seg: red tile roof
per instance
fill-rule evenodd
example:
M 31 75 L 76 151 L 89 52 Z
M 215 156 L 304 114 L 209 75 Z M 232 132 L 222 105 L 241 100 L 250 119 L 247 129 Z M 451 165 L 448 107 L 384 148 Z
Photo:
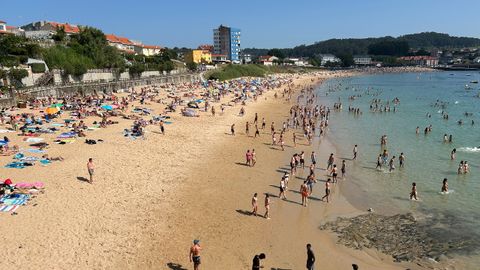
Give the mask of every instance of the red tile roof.
M 76 34 L 80 32 L 80 30 L 78 26 L 66 23 L 48 22 L 47 23 L 51 25 L 55 28 L 63 28 L 66 34 L 67 33 Z
M 126 45 L 133 45 L 133 44 L 128 38 L 122 37 L 117 36 L 112 34 L 106 34 L 105 36 L 107 40 L 108 41 L 114 43 L 120 43 Z
M 161 49 L 161 47 L 160 46 L 152 45 L 142 45 L 143 48 L 150 49 Z

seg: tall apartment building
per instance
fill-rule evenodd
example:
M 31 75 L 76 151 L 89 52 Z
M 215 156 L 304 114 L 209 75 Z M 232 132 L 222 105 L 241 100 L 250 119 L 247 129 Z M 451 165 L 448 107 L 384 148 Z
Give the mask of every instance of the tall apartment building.
M 233 63 L 240 63 L 240 53 L 241 49 L 240 42 L 241 30 L 236 28 L 227 27 L 227 26 L 220 25 L 219 28 L 213 30 L 214 36 L 214 55 L 225 55 L 227 59 Z

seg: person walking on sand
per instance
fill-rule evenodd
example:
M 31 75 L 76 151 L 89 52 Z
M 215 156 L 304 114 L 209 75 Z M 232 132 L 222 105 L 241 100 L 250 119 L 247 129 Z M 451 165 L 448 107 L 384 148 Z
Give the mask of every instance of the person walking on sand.
M 326 183 L 325 184 L 325 197 L 324 195 L 321 200 L 322 202 L 325 198 L 327 199 L 327 203 L 329 202 L 330 192 L 330 186 L 331 180 L 332 179 L 328 178 Z
M 333 167 L 334 159 L 334 155 L 335 154 L 331 153 L 328 159 L 327 166 L 326 170 L 328 170 Z
M 234 136 L 235 136 L 235 124 L 232 124 L 231 127 L 231 135 Z
M 285 200 L 287 199 L 285 192 L 286 192 L 286 188 L 285 177 L 282 177 L 280 181 L 280 185 L 279 188 L 280 190 L 279 195 L 278 197 Z
M 316 155 L 315 151 L 312 151 L 311 156 L 311 160 L 314 170 L 316 167 Z
M 342 179 L 344 179 L 346 174 L 346 162 L 344 159 L 342 162 L 341 171 L 342 175 Z
M 198 270 L 201 263 L 200 256 L 200 252 L 202 248 L 201 249 L 199 242 L 201 241 L 196 239 L 193 241 L 193 245 L 190 249 L 190 253 L 189 258 L 190 258 L 190 262 L 193 262 L 194 268 L 194 270 Z
M 252 167 L 255 166 L 256 162 L 256 156 L 255 149 L 252 149 L 251 156 L 251 165 Z
M 94 165 L 92 157 L 91 159 L 90 157 L 87 163 L 87 168 L 89 175 L 89 183 L 92 184 L 93 182 L 93 178 L 95 166 Z
M 257 216 L 258 206 L 258 202 L 257 193 L 255 193 L 252 198 L 251 202 L 252 206 L 252 211 L 251 215 L 253 215 Z
M 268 193 L 266 194 L 265 195 L 265 207 L 266 211 L 264 215 L 264 218 L 269 219 L 270 219 L 269 211 L 270 209 L 270 197 Z
M 252 165 L 252 155 L 249 149 L 248 149 L 245 156 L 246 158 L 246 164 L 245 162 L 246 166 L 247 166 L 251 167 Z
M 302 197 L 302 206 L 307 207 L 308 203 L 308 196 L 309 192 L 307 184 L 307 181 L 304 181 L 300 188 L 300 192 Z
M 314 270 L 315 256 L 314 254 L 310 243 L 309 242 L 306 246 L 307 250 L 307 257 L 306 266 L 307 270 Z
M 165 135 L 164 123 L 162 119 L 159 124 L 160 126 L 160 130 L 163 136 L 164 135 Z
M 247 120 L 246 125 L 245 132 L 248 137 L 249 135 L 249 123 Z
M 412 189 L 410 195 L 410 200 L 415 199 L 413 200 L 418 200 L 417 195 L 417 191 L 416 184 L 414 181 L 412 184 Z
M 260 265 L 260 260 L 262 260 L 266 258 L 266 255 L 264 253 L 260 253 L 262 254 L 256 255 L 254 256 L 252 266 L 252 270 L 258 270 L 262 268 L 264 267 Z

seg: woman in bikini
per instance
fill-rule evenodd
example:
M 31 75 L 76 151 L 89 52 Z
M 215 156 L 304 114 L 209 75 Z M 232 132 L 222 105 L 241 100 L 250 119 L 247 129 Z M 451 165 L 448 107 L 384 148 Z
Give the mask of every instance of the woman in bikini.
M 252 206 L 252 211 L 251 215 L 253 215 L 257 216 L 258 205 L 257 201 L 258 201 L 257 197 L 257 193 L 255 193 L 252 198 L 251 202 Z
M 307 181 L 304 181 L 300 188 L 300 192 L 302 196 L 302 206 L 306 207 L 308 203 L 308 195 L 309 193 L 307 185 Z

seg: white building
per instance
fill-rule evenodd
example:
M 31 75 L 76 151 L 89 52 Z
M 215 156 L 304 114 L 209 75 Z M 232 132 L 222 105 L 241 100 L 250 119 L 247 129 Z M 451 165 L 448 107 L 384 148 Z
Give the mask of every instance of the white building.
M 279 60 L 279 58 L 274 56 L 270 56 L 268 55 L 266 56 L 260 56 L 259 58 L 259 62 L 264 65 L 267 66 L 271 66 L 275 63 L 274 62 Z
M 319 54 L 318 57 L 319 57 L 321 61 L 321 65 L 323 66 L 329 62 L 333 63 L 337 63 L 341 61 L 339 58 L 332 54 Z
M 152 45 L 136 44 L 135 44 L 134 46 L 134 50 L 136 54 L 144 55 L 147 56 L 151 56 L 156 55 L 161 53 L 161 49 L 163 49 L 159 46 Z
M 287 58 L 289 59 L 285 59 L 287 60 L 291 62 L 292 62 L 293 65 L 298 66 L 306 66 L 308 65 L 308 61 L 303 60 L 305 59 L 297 58 Z
M 355 55 L 353 58 L 355 65 L 371 65 L 372 63 L 372 58 L 370 56 L 366 55 Z

